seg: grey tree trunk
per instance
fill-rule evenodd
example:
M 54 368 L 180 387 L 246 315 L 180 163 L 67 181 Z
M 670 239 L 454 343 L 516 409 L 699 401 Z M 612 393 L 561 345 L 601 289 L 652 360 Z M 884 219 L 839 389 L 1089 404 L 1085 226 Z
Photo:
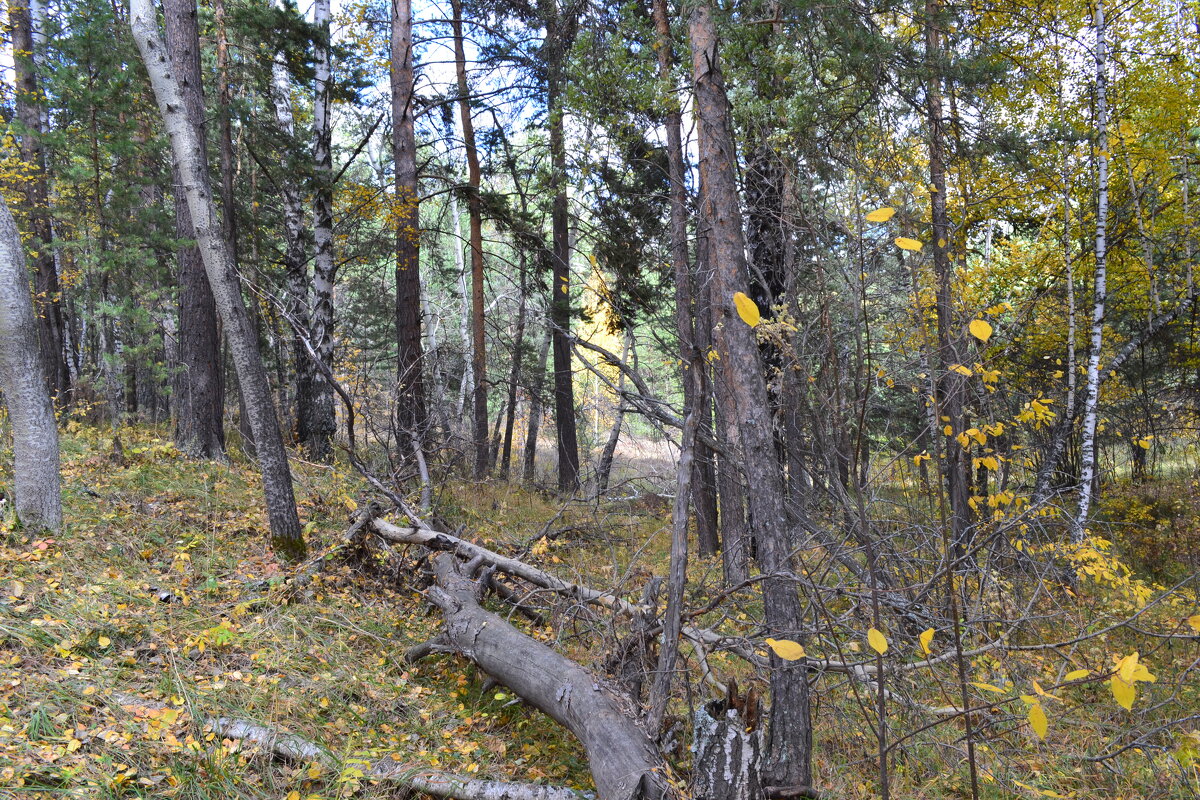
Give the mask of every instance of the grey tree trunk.
M 1106 279 L 1108 197 L 1108 126 L 1105 10 L 1103 0 L 1097 0 L 1095 11 L 1095 57 L 1097 152 L 1097 214 L 1095 240 L 1095 268 L 1092 321 L 1086 377 L 1081 455 L 1081 493 L 1077 514 L 1071 532 L 1071 540 L 1076 543 L 1083 540 L 1093 498 L 1096 473 L 1096 436 L 1100 382 L 1100 363 L 1107 292 Z
M 285 309 L 293 326 L 291 353 L 295 378 L 295 438 L 300 443 L 311 441 L 311 431 L 317 427 L 316 412 L 313 399 L 313 386 L 315 367 L 302 338 L 311 335 L 308 301 L 309 285 L 306 239 L 302 196 L 287 169 L 279 176 L 283 210 L 285 245 L 284 258 L 287 292 Z M 283 53 L 275 53 L 272 69 L 272 99 L 277 127 L 290 139 L 295 135 L 291 82 Z
M 194 458 L 225 459 L 225 440 L 223 422 L 224 383 L 222 373 L 216 304 L 196 244 L 184 244 L 178 251 L 179 287 L 178 310 L 179 315 L 178 342 L 179 370 L 174 380 L 175 410 L 175 442 L 182 452 Z M 202 87 L 196 0 L 164 0 L 165 33 L 171 68 L 178 81 L 186 124 L 191 126 L 203 157 L 205 106 Z M 175 191 L 176 237 L 189 242 L 195 235 L 187 199 L 181 189 Z M 184 182 L 177 165 L 172 166 L 173 185 L 181 188 Z
M 0 197 L 0 384 L 8 409 L 13 431 L 15 508 L 22 523 L 34 529 L 58 530 L 62 523 L 58 438 L 52 400 L 44 376 L 36 319 L 27 276 L 23 243 L 7 205 Z
M 763 582 L 765 630 L 775 638 L 802 640 L 803 616 L 796 585 L 782 575 L 791 571 L 793 538 L 786 523 L 782 469 L 775 445 L 766 386 L 755 333 L 735 312 L 734 295 L 749 288 L 736 170 L 737 159 L 728 112 L 728 98 L 718 60 L 716 28 L 708 2 L 694 6 L 689 19 L 701 174 L 704 187 L 703 215 L 711 229 L 710 255 L 713 267 L 712 302 L 720 379 L 728 388 L 723 422 L 729 442 L 741 456 L 741 468 L 750 487 L 748 506 L 762 572 L 768 576 Z M 763 773 L 766 782 L 789 791 L 801 791 L 811 786 L 811 728 L 808 685 L 803 662 L 785 662 L 772 653 L 770 721 Z
M 30 171 L 31 179 L 24 182 L 25 203 L 33 237 L 34 269 L 38 311 L 37 319 L 38 333 L 47 384 L 54 395 L 64 400 L 70 387 L 70 376 L 65 346 L 65 325 L 61 307 L 61 289 L 56 266 L 53 230 L 49 204 L 49 187 L 42 139 L 45 132 L 40 90 L 36 69 L 33 17 L 27 0 L 15 0 L 8 5 L 14 53 L 15 103 L 16 115 L 22 129 L 20 139 L 21 157 Z
M 131 3 L 130 26 L 149 75 L 182 182 L 181 189 L 187 200 L 195 236 L 220 316 L 224 325 L 256 444 L 257 456 L 261 472 L 273 547 L 284 560 L 296 561 L 304 557 L 305 546 L 295 504 L 291 477 L 266 370 L 257 346 L 257 338 L 242 296 L 237 270 L 223 238 L 212 195 L 204 151 L 185 110 L 185 103 L 158 30 L 153 0 L 135 0 Z
M 682 112 L 678 97 L 668 98 L 668 111 L 664 122 L 667 140 L 668 175 L 670 186 L 670 236 L 672 271 L 675 283 L 675 323 L 679 342 L 685 418 L 695 410 L 706 408 L 709 403 L 706 366 L 697 347 L 693 307 L 699 293 L 689 264 L 687 195 L 682 137 Z M 704 444 L 698 444 L 696 457 L 693 461 L 692 505 L 695 510 L 697 540 L 701 557 L 714 555 L 720 547 L 717 529 L 717 511 L 712 453 Z M 652 14 L 656 31 L 659 78 L 673 89 L 675 82 L 675 60 L 667 0 L 653 0 Z M 701 412 L 698 422 L 706 432 L 710 426 L 709 414 Z M 699 380 L 692 380 L 692 373 L 699 373 Z
M 309 456 L 316 460 L 328 460 L 331 455 L 331 442 L 336 429 L 333 388 L 326 375 L 333 375 L 334 329 L 333 295 L 335 276 L 333 229 L 332 143 L 331 95 L 330 0 L 317 0 L 314 4 L 314 22 L 319 34 L 314 48 L 315 64 L 314 113 L 314 159 L 315 187 L 313 204 L 315 251 L 313 285 L 312 337 L 315 352 L 322 367 L 313 371 L 314 426 L 305 445 Z
M 571 730 L 586 749 L 599 800 L 660 800 L 669 794 L 664 765 L 651 739 L 624 711 L 613 695 L 592 674 L 545 645 L 518 631 L 498 616 L 482 609 L 476 601 L 476 585 L 460 573 L 455 557 L 443 552 L 432 558 L 437 585 L 429 590 L 429 598 L 444 613 L 446 636 L 452 647 L 528 702 Z
M 472 421 L 474 453 L 473 478 L 480 479 L 487 475 L 489 458 L 484 303 L 484 261 L 482 240 L 481 173 L 470 105 L 463 37 L 462 6 L 461 0 L 452 0 L 453 29 L 459 111 L 468 168 L 468 207 L 471 256 L 471 326 L 472 340 L 471 353 L 473 381 L 472 394 Z

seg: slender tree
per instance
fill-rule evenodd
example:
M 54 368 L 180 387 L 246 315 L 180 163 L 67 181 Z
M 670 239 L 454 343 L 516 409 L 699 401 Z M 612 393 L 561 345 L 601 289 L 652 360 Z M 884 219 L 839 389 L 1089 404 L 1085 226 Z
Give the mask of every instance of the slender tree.
M 306 550 L 294 498 L 291 476 L 269 383 L 249 314 L 243 301 L 237 270 L 221 231 L 213 199 L 203 145 L 187 113 L 179 82 L 172 70 L 160 33 L 152 0 L 132 0 L 130 22 L 133 35 L 147 69 L 181 181 L 181 190 L 187 201 L 195 237 L 213 295 L 225 329 L 253 431 L 262 478 L 273 547 L 285 561 L 301 560 Z
M 469 89 L 463 40 L 462 0 L 452 0 L 454 45 L 460 118 L 468 168 L 468 198 L 469 238 L 471 253 L 471 313 L 473 396 L 472 410 L 474 454 L 473 474 L 476 479 L 484 477 L 488 471 L 489 451 L 487 400 L 484 286 L 484 259 L 482 239 L 481 172 L 470 105 Z
M 1086 376 L 1081 456 L 1081 496 L 1071 536 L 1072 541 L 1081 542 L 1085 535 L 1085 529 L 1093 500 L 1096 471 L 1096 440 L 1100 387 L 1100 363 L 1107 296 L 1107 250 L 1109 190 L 1109 164 L 1106 27 L 1104 1 L 1097 0 L 1094 13 L 1094 50 L 1097 142 L 1096 148 L 1097 190 L 1097 212 L 1095 236 L 1095 266 L 1092 322 Z

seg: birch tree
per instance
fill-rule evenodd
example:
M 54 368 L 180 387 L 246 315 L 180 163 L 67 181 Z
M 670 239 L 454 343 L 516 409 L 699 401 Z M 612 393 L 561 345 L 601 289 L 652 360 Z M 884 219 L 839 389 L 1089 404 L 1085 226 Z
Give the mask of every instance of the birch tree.
M 1081 456 L 1081 492 L 1078 510 L 1071 532 L 1072 542 L 1082 542 L 1092 502 L 1096 471 L 1096 439 L 1100 386 L 1100 364 L 1107 293 L 1107 230 L 1109 178 L 1108 125 L 1105 10 L 1103 0 L 1097 0 L 1094 23 L 1095 35 L 1095 71 L 1097 143 L 1096 147 L 1097 181 L 1097 216 L 1095 238 L 1095 270 L 1092 320 L 1086 378 Z
M 52 401 L 44 376 L 38 336 L 38 326 L 27 278 L 23 244 L 7 204 L 0 197 L 0 384 L 8 409 L 13 431 L 15 508 L 22 523 L 34 529 L 58 530 L 62 523 L 58 438 Z
M 152 0 L 133 0 L 129 20 L 133 36 L 145 64 L 169 140 L 192 221 L 194 235 L 226 334 L 253 432 L 264 489 L 273 547 L 281 557 L 292 562 L 303 558 L 306 550 L 295 504 L 290 471 L 268 379 L 249 314 L 243 301 L 237 270 L 225 241 L 213 199 L 204 150 L 188 118 L 178 83 L 159 32 Z

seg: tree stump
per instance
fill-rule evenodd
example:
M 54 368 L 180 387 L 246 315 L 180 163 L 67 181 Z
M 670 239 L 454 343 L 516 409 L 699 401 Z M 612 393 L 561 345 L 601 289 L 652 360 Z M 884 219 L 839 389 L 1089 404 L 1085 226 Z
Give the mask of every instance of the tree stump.
M 736 682 L 731 681 L 726 698 L 709 703 L 700 708 L 695 715 L 693 749 L 694 757 L 693 796 L 707 800 L 764 800 L 765 794 L 760 775 L 762 757 L 761 704 L 754 689 L 739 697 Z

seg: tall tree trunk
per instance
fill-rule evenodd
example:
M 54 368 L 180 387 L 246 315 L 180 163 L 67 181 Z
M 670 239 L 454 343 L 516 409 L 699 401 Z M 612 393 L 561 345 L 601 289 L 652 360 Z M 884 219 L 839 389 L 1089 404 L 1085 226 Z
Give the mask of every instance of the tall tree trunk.
M 31 176 L 24 184 L 25 201 L 33 239 L 31 243 L 35 281 L 38 333 L 45 378 L 52 395 L 64 401 L 71 384 L 65 348 L 64 320 L 61 308 L 61 290 L 55 264 L 52 220 L 50 215 L 48 178 L 42 139 L 45 133 L 41 108 L 41 95 L 36 70 L 33 18 L 28 0 L 14 0 L 9 5 L 9 21 L 11 28 L 14 57 L 16 115 L 21 127 L 20 146 L 21 156 Z
M 472 265 L 471 304 L 473 399 L 472 409 L 474 456 L 473 476 L 478 480 L 488 473 L 488 431 L 484 299 L 484 261 L 482 241 L 482 214 L 480 194 L 481 173 L 472 120 L 463 39 L 462 6 L 461 0 L 452 0 L 454 47 L 455 53 L 459 111 L 468 168 L 468 200 L 469 230 Z
M 295 504 L 289 467 L 271 393 L 268 376 L 257 346 L 257 339 L 242 296 L 236 266 L 222 237 L 213 200 L 203 146 L 188 115 L 180 87 L 172 71 L 158 29 L 153 0 L 135 0 L 131 3 L 130 26 L 149 75 L 181 180 L 182 191 L 187 199 L 194 232 L 213 294 L 225 328 L 253 429 L 274 549 L 284 560 L 295 561 L 304 557 L 305 546 Z
M 286 275 L 287 297 L 285 308 L 292 326 L 291 353 L 295 378 L 295 440 L 303 444 L 312 440 L 311 432 L 317 426 L 313 387 L 315 366 L 303 339 L 311 336 L 310 317 L 308 304 L 309 282 L 302 196 L 289 170 L 285 169 L 280 176 L 280 190 L 282 198 L 285 242 L 284 261 Z M 289 142 L 295 135 L 291 82 L 283 52 L 276 52 L 272 67 L 272 96 L 276 123 Z
M 675 285 L 675 322 L 679 342 L 685 418 L 706 403 L 706 365 L 696 345 L 693 303 L 698 291 L 689 265 L 687 196 L 682 138 L 682 113 L 678 99 L 672 92 L 665 120 L 668 164 L 671 262 Z M 695 512 L 699 554 L 703 557 L 714 555 L 719 548 L 716 497 L 712 489 L 714 482 L 712 452 L 702 444 L 696 444 L 692 467 L 696 474 L 690 482 L 690 494 Z M 654 0 L 652 11 L 656 31 L 659 78 L 671 89 L 675 89 L 674 54 L 667 0 Z M 710 426 L 708 415 L 701 412 L 696 422 L 706 432 Z M 692 380 L 691 373 L 699 373 L 701 380 Z
M 330 0 L 317 0 L 314 4 L 314 21 L 318 34 L 314 49 L 315 63 L 314 108 L 314 160 L 315 186 L 313 206 L 315 251 L 313 284 L 314 298 L 312 319 L 313 343 L 321 367 L 313 372 L 314 427 L 306 444 L 309 456 L 316 460 L 328 460 L 331 455 L 331 441 L 336 429 L 333 388 L 326 374 L 332 375 L 334 346 L 334 315 L 333 296 L 336 268 L 334 259 L 331 89 Z
M 749 289 L 736 174 L 736 155 L 728 112 L 728 99 L 718 61 L 716 27 L 707 1 L 695 5 L 689 18 L 701 176 L 705 192 L 702 213 L 711 228 L 710 256 L 713 264 L 712 298 L 720 378 L 726 385 L 724 423 L 728 440 L 741 456 L 741 466 L 749 486 L 748 505 L 763 575 L 765 631 L 775 638 L 802 639 L 803 616 L 795 584 L 781 575 L 792 570 L 791 542 L 784 509 L 782 471 L 775 445 L 767 391 L 754 330 L 741 320 L 734 307 L 734 294 Z M 808 685 L 803 661 L 785 662 L 772 653 L 770 725 L 763 773 L 767 784 L 796 791 L 811 786 L 811 728 Z
M 946 202 L 946 166 L 944 146 L 944 120 L 940 63 L 942 59 L 938 17 L 941 12 L 941 0 L 927 0 L 925 30 L 926 59 L 929 75 L 926 93 L 926 108 L 930 167 L 933 264 L 936 278 L 936 307 L 939 357 L 941 369 L 937 398 L 940 416 L 949 417 L 949 424 L 956 435 L 966 430 L 963 407 L 967 379 L 951 367 L 963 364 L 962 340 L 954 315 L 954 268 L 950 257 L 951 231 Z M 969 452 L 950 439 L 947 443 L 944 466 L 950 503 L 952 536 L 959 557 L 967 550 L 973 514 L 969 506 Z
M 425 404 L 422 335 L 422 302 L 420 268 L 420 234 L 419 191 L 416 155 L 414 100 L 414 71 L 411 0 L 393 0 L 391 22 L 391 89 L 394 157 L 396 180 L 394 200 L 397 220 L 396 245 L 396 329 L 398 348 L 397 379 L 398 386 L 397 423 L 402 435 L 406 432 L 424 439 L 427 419 Z
M 31 528 L 57 531 L 62 525 L 58 438 L 52 400 L 44 376 L 34 304 L 30 296 L 23 243 L 7 205 L 0 197 L 0 390 L 8 407 L 13 436 L 15 509 L 22 523 Z
M 216 305 L 198 246 L 188 242 L 178 250 L 179 274 L 179 373 L 175 379 L 176 413 L 175 442 L 181 451 L 195 458 L 225 458 L 223 415 L 224 388 Z M 204 158 L 205 117 L 195 0 L 163 0 L 166 39 L 171 69 L 177 79 L 183 102 L 183 113 Z M 175 190 L 176 238 L 190 242 L 196 237 L 188 201 L 182 187 Z M 172 164 L 173 183 L 177 188 L 185 185 L 179 166 Z
M 1093 500 L 1096 474 L 1096 435 L 1100 386 L 1100 364 L 1107 293 L 1106 278 L 1109 164 L 1105 9 L 1103 0 L 1097 0 L 1095 11 L 1095 58 L 1097 153 L 1097 214 L 1095 240 L 1095 272 L 1092 323 L 1086 377 L 1086 391 L 1083 412 L 1083 423 L 1081 465 L 1081 497 L 1071 536 L 1073 542 L 1081 542 L 1085 535 L 1085 529 Z
M 567 52 L 574 37 L 574 21 L 561 12 L 547 25 L 546 41 L 547 100 L 553 195 L 552 214 L 552 256 L 551 311 L 557 459 L 557 486 L 561 493 L 572 493 L 579 488 L 579 457 L 571 349 L 570 241 L 567 186 L 567 166 L 563 98 L 565 64 Z

